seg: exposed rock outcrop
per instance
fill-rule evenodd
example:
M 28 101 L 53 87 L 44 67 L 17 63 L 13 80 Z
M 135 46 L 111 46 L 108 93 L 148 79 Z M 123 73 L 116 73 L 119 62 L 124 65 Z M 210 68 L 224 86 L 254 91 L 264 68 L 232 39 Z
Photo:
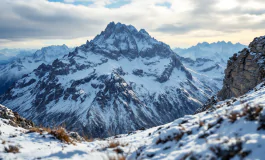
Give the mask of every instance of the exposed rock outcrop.
M 28 129 L 29 128 L 34 126 L 33 122 L 25 119 L 25 118 L 20 117 L 18 113 L 17 112 L 13 112 L 13 111 L 0 104 L 0 118 L 10 120 L 6 123 L 8 123 L 13 126 L 16 127 L 20 127 Z
M 237 54 L 234 54 L 228 61 L 227 67 L 225 71 L 225 76 L 222 89 L 218 94 L 218 98 L 222 100 L 227 99 L 232 97 L 236 97 L 240 96 L 244 94 L 255 87 L 258 84 L 262 82 L 265 76 L 264 62 L 265 58 L 265 36 L 261 36 L 254 39 L 249 45 L 249 47 L 244 49 Z

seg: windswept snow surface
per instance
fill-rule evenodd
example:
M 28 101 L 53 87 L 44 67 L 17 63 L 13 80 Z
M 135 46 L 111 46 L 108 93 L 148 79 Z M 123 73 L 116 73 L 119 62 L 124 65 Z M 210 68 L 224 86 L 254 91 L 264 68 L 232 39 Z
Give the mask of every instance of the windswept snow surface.
M 20 128 L 14 128 L 4 123 L 5 120 L 1 119 L 1 132 L 0 139 L 6 143 L 0 145 L 1 150 L 4 150 L 4 147 L 10 144 L 20 146 L 20 153 L 15 154 L 0 152 L 0 158 L 7 159 L 34 159 L 38 158 L 45 159 L 107 159 L 111 156 L 117 156 L 113 158 L 118 159 L 116 152 L 119 147 L 119 157 L 123 156 L 130 160 L 139 159 L 218 159 L 258 159 L 262 160 L 264 158 L 265 140 L 265 89 L 264 84 L 261 84 L 248 93 L 238 98 L 233 98 L 225 101 L 219 102 L 207 111 L 194 115 L 187 115 L 172 122 L 164 125 L 141 131 L 137 131 L 126 134 L 120 135 L 103 140 L 96 140 L 92 142 L 88 142 L 76 143 L 76 145 L 71 145 L 63 144 L 56 140 L 49 138 L 49 136 L 45 137 L 36 133 L 24 134 L 25 130 Z M 118 147 L 112 148 L 109 147 L 110 142 L 119 142 Z

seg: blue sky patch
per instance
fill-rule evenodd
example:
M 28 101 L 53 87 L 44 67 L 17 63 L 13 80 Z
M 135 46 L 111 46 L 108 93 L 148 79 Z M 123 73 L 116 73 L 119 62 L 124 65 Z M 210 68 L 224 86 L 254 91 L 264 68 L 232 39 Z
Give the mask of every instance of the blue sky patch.
M 168 8 L 172 8 L 171 7 L 172 4 L 168 2 L 163 2 L 165 3 L 158 3 L 155 5 L 159 6 L 163 6 Z
M 119 8 L 123 6 L 131 3 L 131 0 L 118 0 L 114 2 L 105 6 L 107 8 Z
M 93 4 L 93 2 L 91 1 L 75 1 L 71 3 L 72 2 L 67 2 L 63 0 L 49 0 L 47 1 L 53 2 L 57 2 L 71 4 L 78 5 L 82 5 L 87 6 Z
M 53 2 L 57 2 L 64 3 L 68 4 L 81 5 L 87 6 L 93 4 L 93 1 L 91 0 L 92 1 L 86 0 L 73 0 L 73 2 L 67 2 L 67 0 L 49 0 L 47 1 Z M 113 0 L 112 3 L 105 5 L 106 8 L 119 8 L 127 4 L 130 4 L 131 2 L 131 0 Z

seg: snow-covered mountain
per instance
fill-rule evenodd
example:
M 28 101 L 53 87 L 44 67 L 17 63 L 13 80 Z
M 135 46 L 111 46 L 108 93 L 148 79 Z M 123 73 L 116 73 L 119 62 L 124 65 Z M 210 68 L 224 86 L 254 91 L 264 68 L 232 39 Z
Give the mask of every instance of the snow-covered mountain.
M 227 60 L 228 62 L 229 57 L 233 56 L 234 53 L 236 53 L 244 48 L 248 47 L 239 43 L 234 44 L 230 42 L 218 41 L 219 42 L 212 43 L 202 42 L 204 43 L 199 43 L 195 46 L 185 49 L 177 48 L 173 50 L 180 56 L 179 58 L 184 65 L 190 72 L 192 76 L 197 78 L 204 83 L 206 83 L 210 82 L 210 84 L 209 84 L 216 94 L 222 87 L 222 85 L 224 77 L 224 71 L 227 65 Z
M 184 58 L 189 58 L 193 60 L 195 60 L 198 58 L 202 58 L 214 60 L 216 62 L 226 62 L 233 54 L 238 52 L 238 51 L 243 49 L 244 48 L 248 46 L 244 45 L 243 45 L 239 43 L 234 44 L 230 42 L 220 41 L 212 43 L 202 42 L 204 43 L 199 43 L 196 45 L 189 48 L 184 49 L 182 48 L 175 48 L 174 51 Z
M 95 137 L 101 137 L 123 133 L 142 128 L 146 128 L 166 123 L 184 115 L 193 113 L 199 107 L 203 105 L 213 93 L 207 83 L 201 83 L 197 78 L 193 78 L 191 74 L 183 65 L 169 46 L 152 38 L 144 29 L 138 30 L 134 26 L 111 22 L 101 34 L 97 35 L 93 40 L 82 45 L 63 57 L 54 61 L 50 65 L 42 64 L 32 72 L 15 83 L 12 87 L 5 95 L 1 96 L 1 103 L 18 112 L 25 117 L 45 126 L 66 124 L 67 129 L 77 131 L 82 134 L 86 134 Z
M 226 77 L 230 74 L 229 70 L 236 70 L 239 72 L 234 74 L 234 78 L 248 76 L 250 72 L 243 72 L 237 67 L 243 64 L 255 71 L 260 68 L 260 73 L 254 79 L 261 83 L 256 86 L 250 85 L 251 89 L 245 94 L 235 98 L 233 94 L 225 94 L 226 101 L 216 101 L 193 115 L 186 115 L 169 123 L 159 126 L 147 129 L 143 128 L 140 130 L 118 135 L 104 139 L 84 139 L 74 132 L 67 132 L 66 130 L 45 128 L 32 127 L 32 122 L 21 117 L 16 113 L 5 107 L 0 104 L 0 138 L 2 141 L 0 148 L 4 152 L 0 152 L 0 159 L 89 159 L 93 160 L 118 159 L 138 160 L 145 159 L 161 159 L 172 160 L 179 159 L 183 160 L 198 159 L 263 159 L 264 155 L 265 141 L 265 90 L 264 73 L 265 36 L 255 38 L 250 44 L 248 49 L 244 49 L 228 61 Z M 56 73 L 60 73 L 66 85 L 68 78 L 62 76 L 68 71 L 60 69 L 54 67 L 60 64 L 66 68 L 74 67 L 63 65 L 68 63 L 67 58 L 79 55 L 78 57 L 84 57 L 84 49 L 89 50 L 89 43 L 77 48 L 75 52 L 70 53 L 59 62 L 59 60 L 54 61 L 52 66 L 46 65 L 40 66 L 44 72 L 40 70 L 36 70 L 22 81 L 17 83 L 9 97 L 12 98 L 14 92 L 16 97 L 21 97 L 22 92 L 18 93 L 19 87 L 21 87 L 25 94 L 27 89 L 34 94 L 31 84 L 35 84 L 34 80 L 29 80 L 32 75 L 47 78 L 52 78 L 44 76 L 50 74 L 54 78 L 56 78 L 55 74 L 50 73 L 49 68 L 54 68 Z M 114 79 L 115 87 L 121 90 L 123 95 L 129 92 L 137 93 L 132 90 L 124 93 L 119 83 L 126 83 L 125 80 L 115 81 Z M 105 91 L 109 93 L 110 97 L 104 97 L 104 100 L 113 98 L 114 92 L 103 86 Z M 107 105 L 98 106 L 97 114 L 100 114 L 100 110 L 109 109 Z M 55 109 L 47 105 L 44 109 L 39 107 L 42 115 L 46 108 Z M 127 115 L 119 110 L 115 117 Z M 115 94 L 117 100 L 123 100 L 120 94 Z M 92 52 L 98 56 L 107 52 Z M 125 58 L 114 55 L 110 55 L 116 57 L 118 61 Z M 81 80 L 83 85 L 90 79 Z M 106 71 L 109 66 L 105 66 L 101 71 Z M 58 92 L 54 92 L 54 97 L 58 97 Z M 28 103 L 20 103 L 26 108 Z M 111 72 L 111 78 L 117 78 L 117 76 L 112 77 L 114 73 Z M 132 58 L 128 63 L 133 61 L 138 58 Z M 120 108 L 122 106 L 116 105 L 112 107 Z M 21 111 L 19 106 L 13 108 Z M 247 90 L 244 86 L 241 93 Z M 124 105 L 123 107 L 130 107 L 133 105 Z M 90 111 L 91 119 L 95 120 Z M 115 24 L 114 29 L 121 24 Z M 64 110 L 66 105 L 60 105 Z M 62 82 L 60 78 L 55 82 Z M 63 115 L 57 112 L 58 117 Z M 71 125 L 71 123 L 66 123 L 65 126 Z M 185 74 L 189 73 L 183 68 Z M 230 79 L 224 81 L 225 85 Z M 72 82 L 78 85 L 76 81 L 72 80 Z M 132 124 L 128 121 L 127 126 Z M 236 64 L 231 66 L 230 62 Z M 109 112 L 110 115 L 116 112 Z M 98 68 L 94 68 L 96 73 Z M 93 78 L 89 80 L 95 82 Z M 99 93 L 103 96 L 103 91 Z M 233 89 L 228 87 L 226 90 Z M 95 126 L 89 126 L 95 129 Z M 78 64 L 76 60 L 74 64 Z M 38 90 L 38 86 L 34 89 Z M 100 34 L 106 33 L 105 31 Z
M 56 58 L 60 58 L 65 54 L 66 54 L 72 50 L 65 45 L 61 45 L 63 46 L 53 46 L 45 47 L 41 49 L 36 51 L 35 53 L 30 55 L 22 53 L 22 51 L 17 55 L 16 59 L 11 62 L 4 65 L 0 65 L 0 94 L 4 93 L 15 81 L 21 78 L 25 74 L 27 74 L 31 72 L 43 63 L 48 64 L 55 60 Z
M 46 132 L 35 133 L 19 127 L 11 126 L 10 120 L 4 118 L 0 115 L 0 140 L 1 138 L 0 149 L 5 152 L 0 152 L 0 159 L 85 159 L 93 160 L 122 159 L 134 160 L 151 159 L 179 160 L 202 159 L 244 159 L 248 160 L 257 159 L 264 159 L 265 137 L 265 85 L 262 83 L 246 94 L 240 97 L 226 100 L 213 105 L 210 110 L 194 115 L 187 115 L 170 123 L 144 130 L 135 131 L 128 134 L 119 135 L 102 140 L 100 139 L 88 140 L 91 142 L 79 141 L 75 142 L 75 145 L 61 142 Z M 0 104 L 0 113 L 2 108 Z
M 6 64 L 12 60 L 12 58 L 8 57 L 3 54 L 0 54 L 0 65 Z
M 3 65 L 8 63 L 18 58 L 32 55 L 36 50 L 32 49 L 10 49 L 6 48 L 4 49 L 0 49 L 0 65 Z

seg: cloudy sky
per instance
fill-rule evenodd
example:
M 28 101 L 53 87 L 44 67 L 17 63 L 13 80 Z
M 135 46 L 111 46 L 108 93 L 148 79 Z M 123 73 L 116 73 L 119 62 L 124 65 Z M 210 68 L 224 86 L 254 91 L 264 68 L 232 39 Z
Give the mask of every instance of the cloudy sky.
M 265 35 L 265 0 L 0 0 L 0 48 L 37 48 L 54 44 L 65 44 L 71 46 L 77 46 L 82 44 L 91 39 L 104 30 L 107 24 L 111 21 L 134 25 L 138 29 L 144 28 L 155 38 L 168 44 L 172 47 L 188 47 L 203 41 L 212 42 L 222 40 L 247 44 L 256 36 Z

